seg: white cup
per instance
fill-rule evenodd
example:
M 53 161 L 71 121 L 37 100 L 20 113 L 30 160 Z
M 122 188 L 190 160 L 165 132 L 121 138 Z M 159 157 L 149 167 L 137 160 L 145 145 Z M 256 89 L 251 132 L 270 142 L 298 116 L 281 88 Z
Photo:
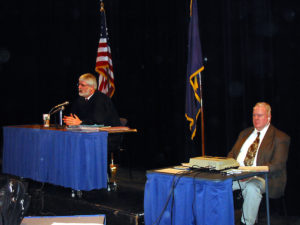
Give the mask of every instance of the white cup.
M 50 114 L 43 114 L 43 123 L 44 127 L 49 127 L 50 125 Z

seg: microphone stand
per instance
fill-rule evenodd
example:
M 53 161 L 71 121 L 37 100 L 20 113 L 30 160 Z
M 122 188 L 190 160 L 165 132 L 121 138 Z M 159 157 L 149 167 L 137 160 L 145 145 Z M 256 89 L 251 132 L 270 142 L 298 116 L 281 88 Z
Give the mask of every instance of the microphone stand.
M 64 127 L 63 124 L 62 120 L 63 122 L 62 117 L 63 113 L 62 113 L 65 108 L 66 107 L 63 106 L 59 107 L 50 113 L 50 115 L 51 115 L 59 111 L 59 125 L 56 126 L 59 128 L 63 128 Z
M 64 110 L 64 106 L 62 106 L 59 113 L 59 126 L 62 127 L 63 126 L 62 117 L 62 111 Z

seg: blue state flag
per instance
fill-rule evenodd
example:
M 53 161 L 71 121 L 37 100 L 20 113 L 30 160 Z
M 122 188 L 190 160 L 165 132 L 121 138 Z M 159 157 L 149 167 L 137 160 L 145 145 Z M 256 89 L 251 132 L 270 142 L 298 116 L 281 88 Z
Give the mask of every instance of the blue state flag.
M 201 111 L 202 104 L 201 97 L 201 73 L 204 69 L 202 58 L 202 53 L 199 32 L 198 19 L 198 15 L 197 0 L 191 0 L 190 9 L 189 38 L 188 36 L 188 54 L 187 69 L 186 92 L 186 97 L 185 116 L 189 124 L 189 128 L 191 132 L 191 139 L 193 140 L 196 134 L 196 123 L 199 115 Z

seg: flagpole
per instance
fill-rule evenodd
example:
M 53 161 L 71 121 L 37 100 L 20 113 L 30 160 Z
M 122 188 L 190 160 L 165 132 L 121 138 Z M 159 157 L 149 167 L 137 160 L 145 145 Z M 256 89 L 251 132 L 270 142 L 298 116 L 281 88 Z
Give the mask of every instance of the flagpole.
M 204 134 L 204 109 L 203 102 L 202 87 L 201 74 L 199 71 L 198 76 L 199 76 L 200 88 L 201 110 L 202 110 L 201 115 L 201 129 L 202 145 L 202 156 L 205 156 L 205 149 Z
M 100 0 L 100 12 L 103 11 L 104 11 L 104 5 L 103 0 Z

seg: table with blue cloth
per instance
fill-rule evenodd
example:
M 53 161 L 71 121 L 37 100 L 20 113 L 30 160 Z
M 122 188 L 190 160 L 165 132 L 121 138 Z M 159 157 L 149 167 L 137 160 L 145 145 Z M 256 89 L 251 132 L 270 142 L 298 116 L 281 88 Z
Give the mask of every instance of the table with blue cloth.
M 232 185 L 232 180 L 242 179 L 253 176 L 267 173 L 244 173 L 234 177 L 220 174 L 222 173 L 214 173 L 199 171 L 188 171 L 175 173 L 161 172 L 163 170 L 152 170 L 147 172 L 147 181 L 145 186 L 144 199 L 144 216 L 146 225 L 206 225 L 234 225 L 234 211 Z M 269 225 L 269 204 L 267 195 L 266 201 L 267 205 L 268 223 Z M 268 193 L 268 185 L 266 185 L 266 193 Z M 267 179 L 267 175 L 264 177 Z
M 107 132 L 93 132 L 89 133 L 81 132 L 73 132 L 65 130 L 48 128 L 46 129 L 39 125 L 31 126 L 9 126 L 3 127 L 3 162 L 2 169 L 3 173 L 9 174 L 25 178 L 29 178 L 36 181 L 49 183 L 77 190 L 83 190 L 88 191 L 94 189 L 107 188 Z

